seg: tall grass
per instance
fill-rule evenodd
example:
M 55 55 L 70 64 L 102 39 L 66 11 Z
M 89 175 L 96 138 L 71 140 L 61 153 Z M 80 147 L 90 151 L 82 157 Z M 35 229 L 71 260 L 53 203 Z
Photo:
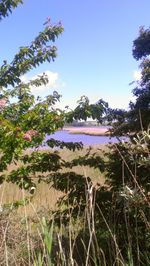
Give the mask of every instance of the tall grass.
M 136 265 L 133 263 L 132 252 L 133 252 L 130 237 L 130 226 L 127 220 L 126 226 L 128 237 L 128 243 L 124 243 L 128 249 L 128 258 L 124 258 L 117 239 L 102 210 L 99 208 L 100 215 L 106 227 L 106 239 L 108 234 L 109 236 L 107 246 L 111 245 L 110 259 L 107 258 L 109 252 L 104 249 L 104 245 L 98 240 L 98 235 L 103 228 L 97 228 L 95 216 L 95 204 L 97 204 L 95 201 L 96 195 L 93 187 L 89 185 L 86 191 L 86 199 L 87 203 L 83 214 L 75 218 L 70 210 L 67 226 L 63 222 L 63 217 L 60 216 L 59 225 L 58 227 L 58 219 L 55 219 L 55 213 L 44 209 L 38 214 L 30 202 L 30 204 L 33 209 L 32 217 L 27 216 L 26 212 L 16 215 L 16 210 L 4 212 L 0 216 L 1 243 L 0 250 L 0 261 L 1 265 L 21 265 L 48 266 L 52 265 L 89 266 L 108 265 L 127 266 Z M 149 259 L 148 254 L 144 254 L 143 250 L 143 256 L 147 257 L 145 265 L 149 265 Z M 139 265 L 143 265 L 141 262 Z M 127 217 L 128 213 L 125 214 Z M 138 240 L 138 235 L 136 239 Z
M 85 178 L 84 182 L 84 200 L 80 201 L 75 199 L 71 202 L 68 196 L 70 192 L 69 190 L 66 194 L 67 201 L 62 199 L 57 206 L 57 201 L 65 194 L 45 184 L 40 183 L 34 196 L 30 196 L 23 190 L 19 190 L 16 186 L 5 183 L 1 186 L 1 204 L 2 208 L 0 214 L 0 265 L 21 265 L 48 266 L 52 265 L 77 266 L 129 266 L 150 265 L 150 253 L 146 249 L 141 250 L 141 222 L 146 237 L 150 236 L 150 223 L 142 205 L 136 205 L 138 201 L 148 199 L 142 186 L 135 180 L 136 167 L 134 173 L 129 171 L 130 177 L 133 181 L 135 185 L 134 189 L 128 186 L 125 181 L 126 177 L 126 166 L 130 171 L 130 167 L 125 157 L 119 154 L 122 162 L 121 171 L 121 185 L 122 189 L 118 190 L 116 199 L 114 191 L 110 198 L 111 188 L 109 185 L 104 183 L 104 177 L 99 171 L 84 167 L 78 166 L 73 169 L 78 173 L 83 173 Z M 17 200 L 23 202 L 22 206 L 12 208 L 11 202 Z M 70 160 L 83 153 L 64 153 Z M 132 227 L 133 228 L 132 222 L 135 224 L 135 234 L 133 239 Z M 88 178 L 89 174 L 94 177 L 91 183 Z M 26 198 L 30 199 L 26 203 Z

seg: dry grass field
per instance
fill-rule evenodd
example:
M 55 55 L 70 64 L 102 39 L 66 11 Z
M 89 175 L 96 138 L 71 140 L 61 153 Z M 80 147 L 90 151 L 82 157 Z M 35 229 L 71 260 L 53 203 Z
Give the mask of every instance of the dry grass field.
M 33 261 L 36 261 L 36 254 L 40 254 L 38 250 L 43 250 L 45 252 L 45 244 L 43 241 L 42 228 L 42 217 L 44 217 L 49 221 L 52 217 L 52 211 L 55 210 L 56 203 L 59 198 L 63 193 L 54 189 L 49 185 L 43 182 L 38 184 L 34 195 L 31 195 L 24 190 L 17 187 L 17 185 L 5 182 L 0 186 L 0 265 L 18 266 L 37 265 L 35 266 L 44 265 L 52 265 L 47 262 L 41 264 L 37 262 L 33 264 Z M 104 180 L 104 176 L 100 173 L 98 169 L 94 169 L 87 167 L 75 166 L 72 170 L 79 174 L 83 174 L 92 177 L 94 183 L 98 182 L 103 184 Z M 85 155 L 87 151 L 87 147 L 82 150 L 73 152 L 66 150 L 68 149 L 60 150 L 59 152 L 64 160 L 68 160 L 70 161 L 75 158 Z M 11 210 L 12 202 L 22 201 L 23 202 L 26 197 L 29 197 L 29 202 Z M 98 148 L 105 148 L 102 146 L 94 146 L 92 152 L 102 153 Z M 75 227 L 73 226 L 70 232 L 73 234 L 75 233 Z M 17 166 L 11 165 L 8 170 L 14 169 Z M 67 171 L 67 169 L 62 169 L 62 171 Z M 59 265 L 66 265 L 64 264 L 58 264 Z
M 58 191 L 51 187 L 52 186 L 44 183 L 45 182 L 37 183 L 37 187 L 35 192 L 33 196 L 28 193 L 24 190 L 19 189 L 17 185 L 5 182 L 0 186 L 0 206 L 7 205 L 5 206 L 9 205 L 14 202 L 18 201 L 23 200 L 26 196 L 30 198 L 30 202 L 31 203 L 27 204 L 26 209 L 28 214 L 34 214 L 35 210 L 37 212 L 44 208 L 49 209 L 53 209 L 58 199 L 62 194 L 62 192 Z M 103 183 L 104 181 L 104 176 L 100 173 L 98 169 L 96 169 L 86 166 L 77 166 L 72 169 L 72 170 L 79 174 L 82 174 L 91 177 L 94 183 L 98 182 L 99 183 Z M 86 147 L 82 150 L 73 152 L 66 149 L 60 150 L 60 153 L 63 159 L 67 161 L 71 161 L 73 159 L 77 158 L 78 156 L 82 156 L 86 154 L 88 148 Z M 98 154 L 101 154 L 100 148 L 104 150 L 104 145 L 99 145 L 92 148 L 92 152 L 96 152 L 96 150 Z M 24 212 L 23 207 L 19 207 L 18 211 L 19 213 Z M 17 166 L 10 165 L 9 170 L 15 169 L 13 168 Z M 69 169 L 62 169 L 62 171 L 66 171 Z

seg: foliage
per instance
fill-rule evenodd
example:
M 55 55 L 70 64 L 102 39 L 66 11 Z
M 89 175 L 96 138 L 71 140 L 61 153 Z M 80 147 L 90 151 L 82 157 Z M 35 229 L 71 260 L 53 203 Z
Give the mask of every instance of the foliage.
M 40 250 L 37 255 L 35 257 L 33 264 L 35 266 L 39 266 L 46 265 L 50 266 L 55 265 L 52 262 L 52 253 L 51 255 L 52 250 L 53 234 L 53 222 L 50 229 L 49 228 L 46 221 L 45 217 L 43 217 L 41 222 L 42 232 L 43 242 L 44 246 L 43 251 L 45 251 L 45 254 L 41 254 Z
M 16 8 L 20 3 L 24 3 L 23 2 L 22 0 L 1 0 L 0 3 L 0 20 L 4 17 L 8 16 L 10 12 L 11 13 L 12 13 L 12 9 Z
M 130 102 L 129 107 L 129 111 L 121 110 L 115 109 L 117 110 L 108 109 L 108 121 L 113 121 L 114 129 L 114 134 L 120 135 L 129 133 L 130 134 L 137 133 L 142 130 L 147 130 L 150 120 L 149 121 L 150 113 L 150 61 L 149 57 L 150 53 L 150 29 L 144 29 L 144 27 L 140 27 L 139 36 L 134 40 L 133 45 L 133 57 L 137 60 L 142 60 L 141 65 L 140 63 L 141 79 L 137 83 L 137 84 L 133 91 L 133 95 L 135 99 L 135 102 Z M 136 82 L 131 82 L 134 83 Z
M 56 92 L 48 96 L 43 100 L 39 97 L 35 98 L 31 93 L 31 87 L 36 86 L 34 87 L 40 86 L 43 84 L 47 84 L 48 80 L 46 75 L 39 76 L 35 79 L 24 83 L 21 80 L 21 76 L 31 69 L 46 61 L 50 62 L 50 61 L 55 59 L 56 55 L 56 46 L 51 46 L 49 42 L 55 42 L 56 38 L 64 31 L 61 22 L 55 25 L 47 24 L 44 30 L 32 41 L 31 45 L 25 47 L 21 47 L 10 64 L 9 65 L 5 59 L 0 69 L 0 88 L 1 92 L 0 97 L 0 108 L 1 112 L 0 117 L 0 171 L 2 172 L 0 181 L 6 180 L 18 183 L 21 187 L 28 188 L 33 185 L 31 178 L 29 175 L 29 165 L 27 170 L 22 167 L 11 174 L 11 177 L 4 173 L 8 166 L 13 163 L 17 164 L 19 160 L 21 161 L 23 152 L 29 148 L 37 147 L 43 144 L 46 134 L 51 134 L 64 125 L 64 112 L 54 107 L 56 102 L 60 100 L 60 95 Z M 19 1 L 6 1 L 8 5 L 6 9 L 10 10 L 10 6 L 14 7 L 14 5 Z
M 53 26 L 49 20 L 45 24 L 44 30 L 32 41 L 30 45 L 20 48 L 18 52 L 9 64 L 5 59 L 0 69 L 0 154 L 0 182 L 1 184 L 4 180 L 18 184 L 20 188 L 30 189 L 36 185 L 33 179 L 37 172 L 40 181 L 42 178 L 42 174 L 48 172 L 58 172 L 66 162 L 61 159 L 57 153 L 47 148 L 66 148 L 70 150 L 82 149 L 82 143 L 67 143 L 55 140 L 51 138 L 46 141 L 46 136 L 51 134 L 63 127 L 65 123 L 74 119 L 87 119 L 87 117 L 91 117 L 100 121 L 107 108 L 107 104 L 102 100 L 95 104 L 90 104 L 88 98 L 84 96 L 81 98 L 75 110 L 69 111 L 62 111 L 54 106 L 59 101 L 61 96 L 55 91 L 43 99 L 34 96 L 31 92 L 31 88 L 47 84 L 48 78 L 44 73 L 33 80 L 33 78 L 27 82 L 22 81 L 21 76 L 27 72 L 45 62 L 51 62 L 56 58 L 57 52 L 56 46 L 52 45 L 64 30 L 61 22 Z M 3 16 L 8 15 L 8 12 L 20 2 L 17 1 L 6 1 L 5 12 Z M 10 164 L 16 164 L 16 169 L 10 172 L 7 171 Z M 41 152 L 41 147 L 46 148 L 46 152 Z M 83 164 L 87 164 L 86 160 Z
M 144 27 L 140 27 L 139 33 L 139 37 L 138 38 L 134 40 L 133 45 L 133 57 L 137 60 L 142 59 L 140 58 L 147 57 L 150 53 L 150 30 L 148 29 L 145 30 Z
M 104 115 L 106 115 L 108 107 L 108 103 L 101 99 L 96 103 L 94 104 L 90 104 L 88 97 L 84 96 L 83 95 L 79 101 L 78 100 L 78 105 L 74 110 L 67 113 L 67 122 L 73 122 L 73 120 L 81 120 L 86 121 L 88 117 L 89 118 L 93 118 L 91 119 L 96 120 L 101 124 L 104 118 Z
M 78 239 L 86 251 L 84 265 L 100 265 L 100 257 L 103 265 L 112 265 L 131 264 L 138 265 L 147 263 L 141 254 L 144 248 L 147 257 L 149 257 L 149 190 L 150 184 L 149 175 L 150 133 L 143 130 L 148 128 L 149 120 L 149 57 L 149 30 L 141 29 L 139 38 L 134 41 L 133 55 L 138 60 L 144 57 L 142 64 L 142 78 L 133 92 L 136 98 L 135 103 L 131 103 L 129 112 L 119 109 L 113 110 L 108 108 L 108 104 L 101 99 L 95 104 L 91 104 L 86 96 L 82 96 L 75 110 L 62 111 L 54 106 L 60 100 L 60 96 L 56 91 L 42 99 L 31 94 L 31 86 L 39 86 L 48 82 L 47 76 L 45 74 L 25 83 L 21 81 L 21 76 L 27 72 L 45 62 L 52 62 L 56 57 L 57 47 L 49 44 L 55 42 L 57 37 L 64 31 L 61 23 L 53 25 L 48 22 L 44 30 L 27 46 L 20 48 L 10 64 L 5 59 L 0 69 L 0 169 L 0 182 L 6 181 L 15 183 L 20 187 L 32 192 L 36 189 L 35 175 L 39 182 L 42 180 L 66 194 L 58 202 L 58 209 L 55 213 L 55 221 L 61 228 L 62 222 L 68 230 L 70 215 L 76 223 L 78 218 L 81 223 Z M 136 138 L 132 137 L 131 142 L 125 143 L 121 142 L 110 147 L 109 153 L 100 156 L 89 149 L 85 155 L 69 161 L 65 161 L 58 152 L 48 148 L 67 148 L 74 151 L 82 149 L 82 143 L 67 143 L 50 139 L 46 141 L 46 137 L 64 126 L 65 122 L 70 122 L 74 120 L 86 120 L 89 116 L 101 123 L 106 117 L 109 122 L 114 121 L 114 132 L 120 134 L 139 132 Z M 72 169 L 78 165 L 82 167 L 89 166 L 99 169 L 100 173 L 105 172 L 106 180 L 105 185 L 94 184 L 91 177 L 84 174 L 76 174 Z M 49 264 L 51 264 L 52 230 L 50 235 L 44 220 L 43 228 L 44 243 L 48 252 Z M 1 18 L 5 16 L 22 1 L 5 1 L 5 8 L 0 4 Z M 42 254 L 40 252 L 34 264 L 41 264 Z M 16 166 L 14 170 L 7 171 L 12 163 Z M 105 256 L 99 251 L 105 250 Z M 82 242 L 85 235 L 86 242 Z

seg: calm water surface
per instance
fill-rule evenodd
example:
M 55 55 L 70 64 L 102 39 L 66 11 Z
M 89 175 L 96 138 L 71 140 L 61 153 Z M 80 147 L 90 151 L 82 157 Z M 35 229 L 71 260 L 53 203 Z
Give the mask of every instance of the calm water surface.
M 82 134 L 69 134 L 69 132 L 65 130 L 60 130 L 51 135 L 46 137 L 46 140 L 53 138 L 57 140 L 68 142 L 81 142 L 85 145 L 91 145 L 104 144 L 108 144 L 109 142 L 114 143 L 114 142 L 118 142 L 118 139 L 115 137 L 109 138 L 111 137 L 105 136 L 94 136 Z M 127 139 L 122 137 L 122 138 L 119 139 L 123 139 L 125 140 Z

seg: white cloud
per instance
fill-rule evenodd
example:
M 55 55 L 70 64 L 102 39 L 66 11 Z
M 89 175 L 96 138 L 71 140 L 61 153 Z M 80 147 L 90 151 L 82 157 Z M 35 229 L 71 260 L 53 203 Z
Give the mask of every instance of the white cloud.
M 43 96 L 47 95 L 49 94 L 49 90 L 52 89 L 57 89 L 59 84 L 58 82 L 58 78 L 59 76 L 57 72 L 53 72 L 48 70 L 44 72 L 48 78 L 48 83 L 46 85 L 42 85 L 38 87 L 34 86 L 31 86 L 31 92 L 36 95 Z M 39 73 L 39 74 L 34 76 L 30 78 L 29 78 L 26 76 L 25 75 L 21 77 L 21 81 L 25 83 L 26 83 L 30 80 L 34 80 L 35 79 L 39 77 L 37 76 L 42 76 L 43 73 Z
M 28 82 L 28 80 L 27 76 L 24 75 L 20 77 L 21 82 L 26 83 Z
M 142 76 L 140 71 L 134 71 L 133 76 L 136 81 L 139 81 L 140 80 Z
M 50 89 L 56 89 L 58 84 L 58 73 L 56 72 L 46 71 L 44 72 L 48 78 L 48 83 L 46 85 L 42 85 L 38 87 L 34 86 L 31 87 L 31 92 L 34 94 L 40 94 L 38 95 L 48 94 Z M 31 80 L 33 80 L 37 78 L 38 76 L 44 74 L 42 73 L 39 74 L 31 78 Z

